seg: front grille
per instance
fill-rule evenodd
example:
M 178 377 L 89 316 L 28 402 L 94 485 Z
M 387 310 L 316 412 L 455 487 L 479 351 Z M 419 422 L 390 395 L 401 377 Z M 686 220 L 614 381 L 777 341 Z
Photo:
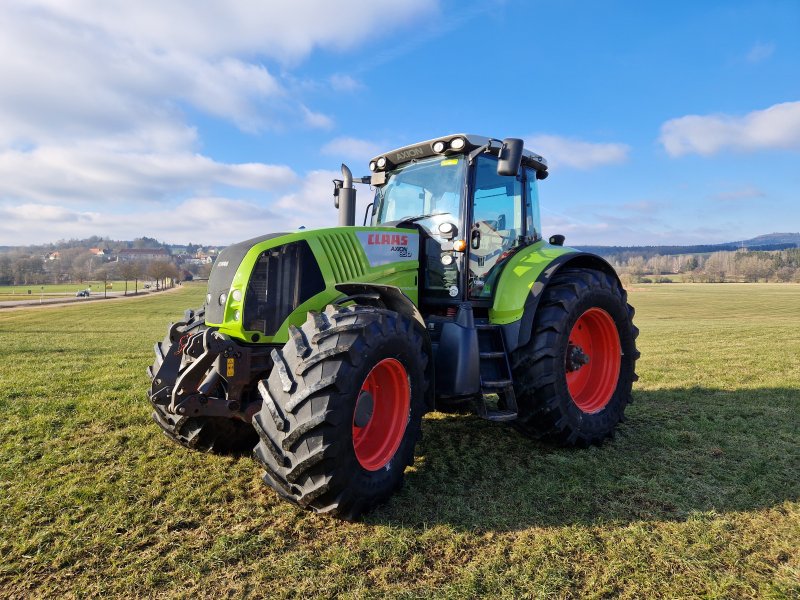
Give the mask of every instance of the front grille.
M 364 268 L 358 257 L 363 256 L 363 251 L 353 235 L 346 233 L 330 233 L 319 238 L 326 255 L 327 260 L 330 265 L 337 283 L 352 282 L 363 276 L 365 272 Z
M 274 233 L 247 240 L 230 246 L 223 250 L 218 257 L 210 274 L 207 291 L 211 300 L 206 305 L 205 319 L 208 324 L 221 324 L 224 319 L 224 305 L 219 304 L 218 299 L 221 294 L 228 295 L 234 276 L 247 253 L 254 245 L 287 234 L 283 233 Z
M 325 289 L 324 279 L 313 254 L 306 241 L 299 241 L 265 251 L 256 262 L 250 277 L 245 297 L 243 324 L 246 331 L 259 331 L 266 336 L 273 336 L 285 320 L 299 305 Z

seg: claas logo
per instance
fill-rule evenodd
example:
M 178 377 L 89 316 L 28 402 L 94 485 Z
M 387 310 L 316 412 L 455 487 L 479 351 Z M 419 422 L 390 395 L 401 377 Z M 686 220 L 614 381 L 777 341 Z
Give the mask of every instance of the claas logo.
M 382 234 L 374 233 L 368 235 L 368 245 L 381 245 L 404 246 L 408 245 L 408 235 L 390 234 Z

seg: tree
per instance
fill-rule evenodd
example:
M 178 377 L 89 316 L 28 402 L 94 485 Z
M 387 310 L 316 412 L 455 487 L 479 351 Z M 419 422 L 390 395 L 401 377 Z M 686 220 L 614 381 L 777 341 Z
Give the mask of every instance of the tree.
M 171 262 L 162 260 L 152 261 L 148 266 L 147 272 L 157 283 L 157 290 L 160 281 L 163 287 L 166 287 L 167 279 L 171 280 L 173 284 L 179 273 L 175 264 Z
M 634 283 L 638 283 L 641 279 L 645 272 L 645 262 L 643 257 L 639 256 L 636 256 L 629 259 L 628 264 L 628 270 Z
M 783 282 L 791 282 L 795 275 L 795 269 L 789 266 L 785 266 L 780 268 L 776 271 L 775 275 L 778 281 Z
M 128 287 L 128 281 L 138 279 L 141 269 L 138 263 L 130 261 L 120 262 L 118 268 L 119 274 L 125 281 L 125 288 L 124 295 L 127 295 Z
M 27 285 L 42 283 L 45 277 L 45 273 L 42 256 L 33 256 L 19 255 L 11 264 L 12 277 L 16 284 Z
M 722 252 L 712 253 L 705 262 L 704 271 L 708 282 L 725 282 L 726 274 L 728 272 L 728 264 L 726 258 Z
M 0 255 L 0 284 L 8 284 L 13 282 L 12 260 L 10 256 L 4 255 Z

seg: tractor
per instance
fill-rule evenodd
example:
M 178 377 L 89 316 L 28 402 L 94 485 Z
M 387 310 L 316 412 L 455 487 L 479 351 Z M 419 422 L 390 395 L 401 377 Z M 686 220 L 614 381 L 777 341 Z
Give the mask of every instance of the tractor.
M 638 354 L 632 307 L 614 269 L 601 257 L 564 246 L 564 235 L 542 238 L 537 184 L 549 175 L 546 159 L 524 148 L 523 140 L 453 134 L 392 150 L 369 161 L 370 175 L 355 180 L 347 165 L 334 183 L 334 202 L 339 211 L 339 227 L 268 234 L 226 247 L 219 255 L 210 274 L 204 305 L 169 326 L 165 339 L 155 344 L 155 362 L 148 370 L 153 418 L 170 439 L 191 449 L 221 453 L 251 451 L 264 470 L 263 479 L 281 498 L 313 511 L 352 521 L 386 500 L 399 488 L 421 434 L 421 420 L 426 411 L 475 411 L 480 418 L 510 424 L 525 435 L 568 446 L 599 445 L 612 435 L 630 400 Z M 375 197 L 366 208 L 363 226 L 355 226 L 356 183 L 369 184 Z

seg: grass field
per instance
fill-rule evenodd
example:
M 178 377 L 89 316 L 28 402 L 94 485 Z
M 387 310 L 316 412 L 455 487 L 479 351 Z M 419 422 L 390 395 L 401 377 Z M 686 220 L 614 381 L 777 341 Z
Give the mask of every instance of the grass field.
M 120 303 L 0 313 L 0 597 L 367 597 L 744 598 L 798 598 L 800 584 L 800 285 L 672 285 L 634 287 L 630 295 L 641 331 L 639 373 L 632 406 L 614 441 L 590 450 L 556 450 L 521 437 L 513 430 L 471 417 L 433 413 L 424 419 L 424 437 L 401 494 L 359 524 L 342 523 L 303 512 L 281 501 L 259 481 L 260 470 L 249 456 L 230 458 L 193 453 L 171 444 L 150 421 L 145 392 L 153 342 L 163 337 L 167 322 L 201 301 L 204 288 L 192 285 L 167 295 Z
M 100 281 L 86 281 L 82 283 L 31 285 L 0 286 L 0 301 L 13 300 L 25 300 L 38 301 L 42 293 L 45 298 L 56 296 L 73 296 L 79 291 L 91 288 L 92 294 L 103 294 L 104 282 Z M 125 291 L 125 281 L 107 281 L 109 285 L 108 291 L 121 292 Z M 134 292 L 134 281 L 128 281 L 128 293 Z M 143 290 L 143 282 L 139 280 L 139 290 Z

